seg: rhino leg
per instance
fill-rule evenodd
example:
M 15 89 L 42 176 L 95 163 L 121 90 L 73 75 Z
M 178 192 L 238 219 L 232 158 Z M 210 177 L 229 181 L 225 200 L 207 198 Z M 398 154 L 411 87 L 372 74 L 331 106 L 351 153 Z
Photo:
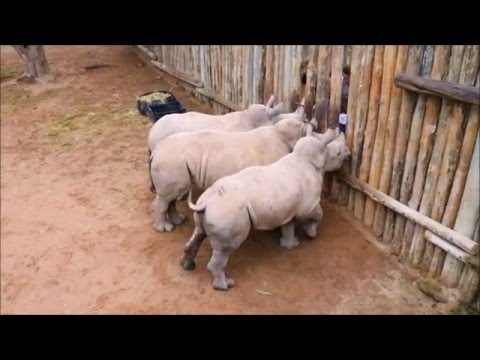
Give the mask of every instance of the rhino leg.
M 235 282 L 233 279 L 226 277 L 225 268 L 228 262 L 230 256 L 235 249 L 233 247 L 225 246 L 221 246 L 220 245 L 221 249 L 214 249 L 212 256 L 207 266 L 208 269 L 211 273 L 214 278 L 213 283 L 213 288 L 217 290 L 221 290 L 225 291 L 234 286 L 235 286 Z M 214 243 L 212 242 L 212 248 Z
M 150 212 L 155 212 L 157 208 L 157 197 L 155 197 L 155 198 L 151 204 L 150 207 Z
M 157 195 L 156 202 L 157 213 L 155 222 L 154 227 L 157 231 L 161 232 L 165 232 L 165 231 L 169 232 L 174 229 L 174 225 L 167 221 L 167 211 L 171 202 L 171 201 L 165 198 L 161 197 Z
M 176 199 L 169 204 L 167 212 L 168 216 L 168 217 L 171 223 L 176 226 L 182 224 L 185 220 L 186 217 L 178 212 L 176 208 Z
M 304 224 L 304 230 L 307 235 L 312 238 L 314 238 L 317 234 L 317 228 L 318 226 L 321 222 L 323 218 L 323 211 L 321 207 L 322 206 L 318 206 L 312 213 Z
M 281 246 L 290 250 L 298 246 L 299 244 L 299 240 L 295 237 L 294 232 L 295 223 L 292 221 L 281 227 L 282 236 L 280 240 L 280 244 Z
M 195 228 L 194 232 L 192 236 L 185 246 L 184 251 L 184 255 L 181 262 L 182 267 L 186 270 L 195 270 L 195 262 L 194 260 L 204 240 L 207 236 L 201 224 L 202 219 L 199 218 L 203 215 L 196 213 L 194 213 Z
M 235 281 L 225 275 L 225 271 L 229 258 L 236 248 L 237 250 L 247 237 L 251 227 L 251 219 L 247 207 L 236 209 L 232 212 L 221 212 L 218 208 L 213 210 L 207 206 L 207 209 L 203 216 L 205 220 L 202 223 L 205 232 L 209 238 L 213 253 L 207 267 L 213 276 L 213 288 L 217 290 L 227 290 L 235 285 Z
M 188 192 L 184 194 L 177 198 L 177 201 L 183 201 L 187 200 L 188 196 Z

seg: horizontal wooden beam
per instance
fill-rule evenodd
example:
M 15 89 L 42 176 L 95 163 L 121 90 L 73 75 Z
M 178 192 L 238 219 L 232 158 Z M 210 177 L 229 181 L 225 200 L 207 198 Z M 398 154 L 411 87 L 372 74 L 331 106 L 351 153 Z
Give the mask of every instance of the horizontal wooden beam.
M 395 86 L 412 91 L 433 95 L 468 103 L 480 105 L 480 88 L 472 86 L 463 85 L 450 82 L 436 80 L 424 78 L 419 76 L 414 76 L 401 74 L 394 77 L 394 82 Z
M 158 58 L 156 54 L 144 46 L 140 45 L 136 45 L 138 49 L 142 51 L 144 53 L 151 59 L 153 60 L 157 60 Z
M 439 247 L 459 260 L 465 263 L 470 264 L 478 268 L 480 263 L 478 254 L 474 256 L 469 255 L 469 254 L 452 244 L 446 241 L 442 238 L 432 233 L 431 231 L 427 230 L 425 233 L 425 238 L 432 243 Z
M 227 100 L 223 99 L 216 95 L 210 90 L 206 88 L 197 88 L 196 91 L 202 95 L 209 98 L 222 105 L 235 111 L 239 111 L 243 110 L 243 109 L 235 104 L 234 104 Z
M 471 255 L 477 255 L 479 248 L 479 244 L 465 236 L 456 232 L 442 224 L 441 224 L 396 200 L 354 177 L 344 172 L 340 172 L 340 179 L 356 189 L 364 193 L 377 202 L 385 206 L 421 226 L 429 230 L 433 233 L 461 248 Z
M 171 75 L 172 76 L 177 78 L 195 87 L 200 88 L 204 87 L 204 85 L 203 81 L 196 79 L 188 74 L 178 70 L 172 69 L 161 63 L 157 61 L 152 60 L 151 62 L 154 67 Z

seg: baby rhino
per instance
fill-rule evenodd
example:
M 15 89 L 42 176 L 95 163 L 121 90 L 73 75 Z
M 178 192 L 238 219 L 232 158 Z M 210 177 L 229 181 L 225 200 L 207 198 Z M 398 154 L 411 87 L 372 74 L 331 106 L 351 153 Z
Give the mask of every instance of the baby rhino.
M 148 137 L 148 145 L 150 153 L 153 152 L 157 144 L 170 135 L 177 133 L 201 131 L 202 130 L 213 130 L 233 132 L 251 130 L 260 127 L 273 125 L 287 116 L 292 114 L 282 114 L 282 103 L 274 105 L 276 96 L 272 95 L 266 105 L 260 104 L 252 104 L 247 109 L 224 114 L 211 115 L 197 112 L 177 113 L 164 116 L 151 127 Z
M 208 236 L 213 252 L 207 267 L 213 276 L 213 288 L 219 290 L 227 290 L 235 284 L 234 280 L 226 277 L 225 270 L 229 257 L 246 239 L 251 228 L 262 230 L 271 230 L 281 226 L 282 236 L 281 245 L 292 248 L 299 244 L 293 234 L 295 222 L 317 222 L 321 216 L 320 204 L 325 162 L 327 155 L 326 146 L 336 138 L 335 131 L 330 129 L 323 135 L 304 137 L 297 142 L 292 152 L 274 163 L 266 166 L 254 166 L 218 180 L 199 197 L 196 205 L 192 204 L 190 192 L 189 207 L 194 211 L 195 229 L 194 233 L 186 245 L 182 265 L 186 270 L 194 269 L 194 259 L 204 239 Z

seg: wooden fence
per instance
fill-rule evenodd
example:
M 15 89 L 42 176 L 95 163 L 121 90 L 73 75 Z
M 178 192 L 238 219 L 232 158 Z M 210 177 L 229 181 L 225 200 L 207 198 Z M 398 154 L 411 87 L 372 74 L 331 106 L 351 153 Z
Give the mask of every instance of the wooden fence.
M 305 95 L 307 115 L 314 115 L 323 125 L 335 126 L 339 115 L 342 83 L 342 68 L 349 63 L 351 70 L 348 109 L 347 142 L 352 152 L 351 161 L 325 184 L 326 190 L 341 205 L 345 206 L 374 233 L 379 241 L 391 247 L 391 252 L 407 263 L 440 280 L 446 286 L 458 289 L 464 300 L 471 301 L 479 294 L 479 261 L 480 167 L 479 111 L 480 93 L 479 70 L 480 50 L 478 45 L 445 46 L 417 45 L 363 46 L 166 46 L 138 46 L 151 57 L 155 66 L 182 80 L 197 96 L 211 101 L 216 113 L 242 109 L 253 103 L 262 102 L 275 93 L 291 112 L 297 102 Z

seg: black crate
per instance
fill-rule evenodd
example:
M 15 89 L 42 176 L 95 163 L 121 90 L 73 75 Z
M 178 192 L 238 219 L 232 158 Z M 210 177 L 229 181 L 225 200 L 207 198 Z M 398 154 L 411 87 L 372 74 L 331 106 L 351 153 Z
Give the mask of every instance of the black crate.
M 140 113 L 145 116 L 149 117 L 152 124 L 153 124 L 165 115 L 175 113 L 185 113 L 186 109 L 184 107 L 175 97 L 171 92 L 162 90 L 157 90 L 159 91 L 154 91 L 143 94 L 137 98 L 137 108 Z M 150 102 L 142 101 L 141 96 L 148 95 L 155 92 L 159 92 L 168 94 L 170 96 L 163 102 L 156 101 Z

